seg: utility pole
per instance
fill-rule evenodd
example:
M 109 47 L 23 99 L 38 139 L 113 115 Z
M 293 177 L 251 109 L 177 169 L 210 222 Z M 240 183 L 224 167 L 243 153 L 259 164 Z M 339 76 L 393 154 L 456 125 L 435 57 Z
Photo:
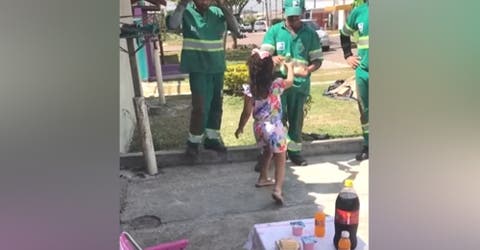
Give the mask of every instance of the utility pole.
M 268 0 L 264 0 L 265 4 L 265 14 L 267 26 L 269 27 L 270 25 L 269 13 Z
M 143 94 L 142 86 L 139 77 L 138 66 L 137 68 L 136 52 L 139 50 L 135 48 L 134 38 L 135 39 L 142 36 L 158 36 L 157 30 L 155 25 L 138 27 L 133 24 L 123 24 L 120 30 L 120 38 L 126 38 L 127 50 L 122 49 L 127 53 L 129 57 L 132 80 L 134 91 L 134 96 L 133 100 L 134 104 L 136 117 L 142 143 L 142 149 L 146 167 L 149 174 L 154 175 L 158 173 L 158 169 L 151 131 L 147 108 Z M 157 53 L 156 57 L 160 56 Z M 159 64 L 159 58 L 158 59 Z
M 133 99 L 136 113 L 137 122 L 140 133 L 142 144 L 142 149 L 148 173 L 151 175 L 154 175 L 158 173 L 158 171 L 156 159 L 153 142 L 150 126 L 147 108 L 138 74 L 138 70 L 136 62 L 134 41 L 132 37 L 126 37 L 127 45 L 131 70 L 135 96 Z

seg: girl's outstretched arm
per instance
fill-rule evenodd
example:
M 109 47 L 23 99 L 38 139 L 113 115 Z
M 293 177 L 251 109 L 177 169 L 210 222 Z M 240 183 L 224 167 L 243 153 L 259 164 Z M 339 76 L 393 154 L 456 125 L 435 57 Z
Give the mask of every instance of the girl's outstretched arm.
M 244 133 L 243 132 L 243 129 L 252 113 L 253 109 L 253 98 L 250 97 L 246 95 L 244 97 L 244 105 L 243 109 L 239 122 L 238 127 L 235 133 L 235 137 L 238 139 L 240 134 Z

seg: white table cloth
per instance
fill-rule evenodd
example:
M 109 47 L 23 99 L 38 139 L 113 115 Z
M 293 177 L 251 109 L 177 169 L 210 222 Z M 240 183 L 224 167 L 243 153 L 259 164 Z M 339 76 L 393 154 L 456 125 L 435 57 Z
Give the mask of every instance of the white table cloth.
M 300 244 L 301 242 L 301 237 L 293 236 L 290 221 L 282 221 L 280 222 L 276 222 L 260 224 L 255 224 L 249 234 L 247 241 L 244 246 L 245 249 L 250 250 L 276 250 L 275 241 L 284 238 L 289 237 L 297 239 Z M 333 242 L 333 237 L 335 232 L 334 227 L 334 221 L 332 216 L 327 216 L 325 225 L 326 229 L 325 237 L 321 238 L 316 238 L 317 240 L 314 250 L 335 250 Z M 306 219 L 301 219 L 305 224 L 302 236 L 310 235 L 314 234 L 314 218 L 308 218 Z M 368 250 L 368 247 L 362 239 L 357 234 L 357 246 L 354 250 Z

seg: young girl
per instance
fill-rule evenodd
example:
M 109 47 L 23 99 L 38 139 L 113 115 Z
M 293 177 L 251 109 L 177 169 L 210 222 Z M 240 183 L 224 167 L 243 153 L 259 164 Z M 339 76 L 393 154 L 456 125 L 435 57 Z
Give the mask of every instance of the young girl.
M 282 108 L 280 96 L 284 90 L 292 85 L 294 77 L 293 71 L 293 67 L 291 63 L 284 63 L 288 71 L 286 79 L 279 78 L 273 79 L 274 65 L 272 58 L 268 52 L 254 49 L 247 62 L 249 73 L 250 85 L 244 84 L 244 106 L 235 135 L 238 138 L 252 113 L 254 120 L 253 128 L 257 144 L 263 151 L 262 157 L 260 161 L 261 169 L 259 177 L 255 186 L 260 187 L 274 185 L 272 197 L 278 204 L 283 204 L 282 188 L 285 174 L 286 148 L 286 131 L 282 123 Z M 273 158 L 275 165 L 275 181 L 268 178 L 268 169 Z

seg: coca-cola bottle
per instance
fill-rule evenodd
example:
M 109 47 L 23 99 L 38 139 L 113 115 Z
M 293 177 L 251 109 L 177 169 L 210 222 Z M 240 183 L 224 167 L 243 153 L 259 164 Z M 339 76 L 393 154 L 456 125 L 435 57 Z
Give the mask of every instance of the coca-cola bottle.
M 338 243 L 341 237 L 341 231 L 348 231 L 351 244 L 351 250 L 355 249 L 357 244 L 357 232 L 359 220 L 359 209 L 360 205 L 358 196 L 356 192 L 353 187 L 353 180 L 347 179 L 344 183 L 344 188 L 340 192 L 337 197 L 335 205 L 335 222 L 334 220 L 335 232 L 334 239 L 333 239 L 335 247 L 338 249 Z

